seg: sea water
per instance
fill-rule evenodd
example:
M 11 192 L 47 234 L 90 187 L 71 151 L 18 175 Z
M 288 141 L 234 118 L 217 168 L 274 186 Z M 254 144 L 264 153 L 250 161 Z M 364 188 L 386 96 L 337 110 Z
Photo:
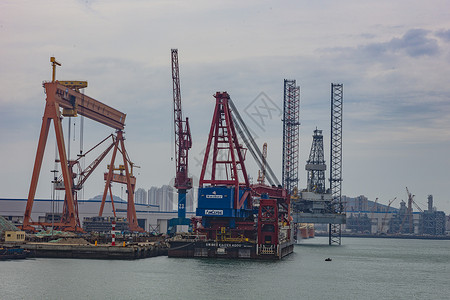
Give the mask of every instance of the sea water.
M 39 258 L 22 260 L 0 261 L 0 299 L 449 299 L 450 291 L 450 241 L 444 240 L 343 238 L 341 246 L 329 246 L 327 238 L 318 237 L 302 241 L 294 249 L 294 253 L 279 261 L 233 260 L 221 259 L 190 259 L 159 257 L 131 261 L 111 260 L 54 259 Z M 331 257 L 331 261 L 324 260 Z

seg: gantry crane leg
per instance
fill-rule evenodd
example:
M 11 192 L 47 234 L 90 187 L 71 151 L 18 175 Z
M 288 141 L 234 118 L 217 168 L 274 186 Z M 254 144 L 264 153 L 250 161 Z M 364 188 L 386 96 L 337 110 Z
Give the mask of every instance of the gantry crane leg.
M 110 168 L 109 168 L 104 189 L 104 191 L 100 208 L 99 212 L 99 216 L 102 216 L 106 199 L 108 188 L 110 188 L 113 174 L 114 167 L 113 167 L 115 160 L 117 152 L 119 140 L 116 138 L 110 164 Z M 111 200 L 112 198 L 112 193 L 111 195 Z
M 24 230 L 34 230 L 31 225 L 35 225 L 39 224 L 30 220 L 32 208 L 37 186 L 47 140 L 51 121 L 53 120 L 62 173 L 63 174 L 66 196 L 65 200 L 68 213 L 68 219 L 66 223 L 56 224 L 58 226 L 64 226 L 66 230 L 76 230 L 77 226 L 76 221 L 74 203 L 72 192 L 72 178 L 70 178 L 68 162 L 65 149 L 63 133 L 60 115 L 59 107 L 54 98 L 54 93 L 48 93 L 41 129 L 32 177 L 28 197 L 27 204 L 24 216 L 23 227 Z
M 135 185 L 132 185 L 131 180 L 131 176 L 130 171 L 128 167 L 128 160 L 127 160 L 122 131 L 119 131 L 118 135 L 118 139 L 120 142 L 125 170 L 126 177 L 127 181 L 128 198 L 127 205 L 127 217 L 129 225 L 129 229 L 132 231 L 143 231 L 143 229 L 139 227 L 137 220 L 136 212 L 135 208 L 134 199 L 134 193 Z
M 111 160 L 109 167 L 108 173 L 105 174 L 105 179 L 106 181 L 103 195 L 99 213 L 99 216 L 102 216 L 107 194 L 109 188 L 111 197 L 113 212 L 115 217 L 116 217 L 111 188 L 111 182 L 117 182 L 122 184 L 126 184 L 127 188 L 127 219 L 130 232 L 131 231 L 143 232 L 145 229 L 140 228 L 138 224 L 137 219 L 134 201 L 135 177 L 131 173 L 128 164 L 130 163 L 126 153 L 124 142 L 123 131 L 118 129 L 116 139 L 114 144 L 114 148 Z M 114 169 L 114 165 L 116 158 L 118 149 L 122 153 L 124 170 L 125 170 L 125 176 L 120 175 L 117 179 L 113 173 Z

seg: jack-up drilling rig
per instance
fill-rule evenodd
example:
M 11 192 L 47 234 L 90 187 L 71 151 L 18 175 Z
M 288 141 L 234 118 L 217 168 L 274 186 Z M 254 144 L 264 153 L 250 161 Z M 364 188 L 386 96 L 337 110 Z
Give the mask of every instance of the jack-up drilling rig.
M 177 226 L 186 226 L 190 225 L 190 220 L 186 218 L 186 195 L 188 190 L 192 188 L 192 179 L 188 173 L 188 152 L 192 145 L 192 142 L 188 117 L 183 121 L 181 102 L 181 95 L 179 69 L 178 58 L 178 49 L 171 49 L 172 67 L 173 91 L 174 117 L 175 141 L 176 176 L 174 185 L 178 192 L 178 218 L 169 220 L 168 229 L 168 233 L 172 234 L 181 230 L 177 230 Z
M 133 175 L 129 172 L 124 143 L 123 131 L 125 124 L 125 114 L 79 92 L 79 89 L 88 86 L 86 81 L 59 81 L 55 80 L 56 66 L 62 66 L 53 56 L 50 60 L 52 64 L 52 81 L 43 83 L 47 97 L 33 171 L 22 229 L 35 232 L 35 226 L 49 227 L 53 225 L 56 229 L 68 231 L 82 231 L 78 215 L 77 192 L 82 189 L 84 182 L 114 146 L 114 153 L 110 164 L 113 166 L 117 149 L 120 143 L 124 161 L 126 175 L 122 177 L 122 182 L 126 182 L 128 187 L 128 195 L 127 214 L 130 231 L 143 231 L 137 224 L 136 213 L 134 207 L 134 199 L 131 179 Z M 108 139 L 108 137 L 81 156 L 76 160 L 72 160 L 67 156 L 62 127 L 62 116 L 74 117 L 81 115 L 115 129 L 117 136 L 112 136 L 114 142 L 99 157 L 84 170 L 77 174 L 74 170 L 75 166 L 80 167 L 79 159 Z M 54 124 L 59 159 L 55 161 L 61 165 L 62 177 L 54 179 L 55 189 L 65 190 L 64 206 L 61 220 L 57 222 L 39 222 L 31 220 L 31 214 L 46 145 L 52 120 Z M 113 176 L 112 169 L 109 170 L 105 192 Z M 103 208 L 105 198 L 104 194 L 101 211 Z
M 305 168 L 308 172 L 307 187 L 296 196 L 297 184 L 297 177 L 298 135 L 296 127 L 298 127 L 298 114 L 299 104 L 298 93 L 295 93 L 295 80 L 285 80 L 284 106 L 285 114 L 283 121 L 284 130 L 283 137 L 284 144 L 283 151 L 283 184 L 287 189 L 291 189 L 293 201 L 293 213 L 294 223 L 304 223 L 329 224 L 329 244 L 341 244 L 341 225 L 346 223 L 345 213 L 343 213 L 341 198 L 342 156 L 342 114 L 343 88 L 342 84 L 332 84 L 331 113 L 330 188 L 326 190 L 325 183 L 325 176 L 326 166 L 324 158 L 322 131 L 316 129 L 314 132 L 310 155 Z

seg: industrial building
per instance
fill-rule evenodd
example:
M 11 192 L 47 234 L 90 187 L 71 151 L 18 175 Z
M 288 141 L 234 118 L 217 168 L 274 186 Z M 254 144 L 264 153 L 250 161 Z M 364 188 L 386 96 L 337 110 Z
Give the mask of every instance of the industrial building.
M 137 219 L 139 226 L 149 232 L 158 233 L 165 233 L 167 230 L 167 223 L 169 219 L 176 217 L 177 212 L 173 210 L 167 211 L 160 211 L 158 207 L 154 205 L 142 204 L 135 204 Z M 22 225 L 23 221 L 25 208 L 28 199 L 10 199 L 0 198 L 0 216 L 2 216 L 16 225 Z M 64 200 L 35 199 L 33 210 L 31 217 L 32 221 L 52 223 L 52 211 L 60 211 L 64 203 Z M 98 217 L 98 211 L 102 200 L 78 200 L 78 209 L 79 217 L 83 228 L 83 219 L 90 218 Z M 114 202 L 117 218 L 126 218 L 127 201 L 115 201 Z M 111 202 L 110 200 L 106 200 L 103 217 L 114 217 Z M 54 224 L 59 222 L 60 214 L 55 213 L 53 217 Z M 194 217 L 194 212 L 188 210 L 187 217 Z
M 347 223 L 345 227 L 346 232 L 351 233 L 374 234 L 402 234 L 436 236 L 442 236 L 446 234 L 446 226 L 448 226 L 448 221 L 443 211 L 438 211 L 433 205 L 433 195 L 428 195 L 428 206 L 427 210 L 423 210 L 415 203 L 414 198 L 408 191 L 408 203 L 402 200 L 398 209 L 390 206 L 394 202 L 395 198 L 390 201 L 388 206 L 377 203 L 377 200 L 371 201 L 362 195 L 354 198 L 343 196 L 343 199 L 346 204 Z M 412 206 L 416 207 L 417 211 L 413 211 Z

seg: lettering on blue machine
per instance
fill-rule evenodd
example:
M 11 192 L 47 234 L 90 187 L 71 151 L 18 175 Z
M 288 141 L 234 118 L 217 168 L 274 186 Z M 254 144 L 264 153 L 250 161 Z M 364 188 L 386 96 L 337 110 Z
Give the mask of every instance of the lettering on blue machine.
M 223 210 L 216 210 L 206 209 L 205 211 L 205 215 L 223 215 Z

